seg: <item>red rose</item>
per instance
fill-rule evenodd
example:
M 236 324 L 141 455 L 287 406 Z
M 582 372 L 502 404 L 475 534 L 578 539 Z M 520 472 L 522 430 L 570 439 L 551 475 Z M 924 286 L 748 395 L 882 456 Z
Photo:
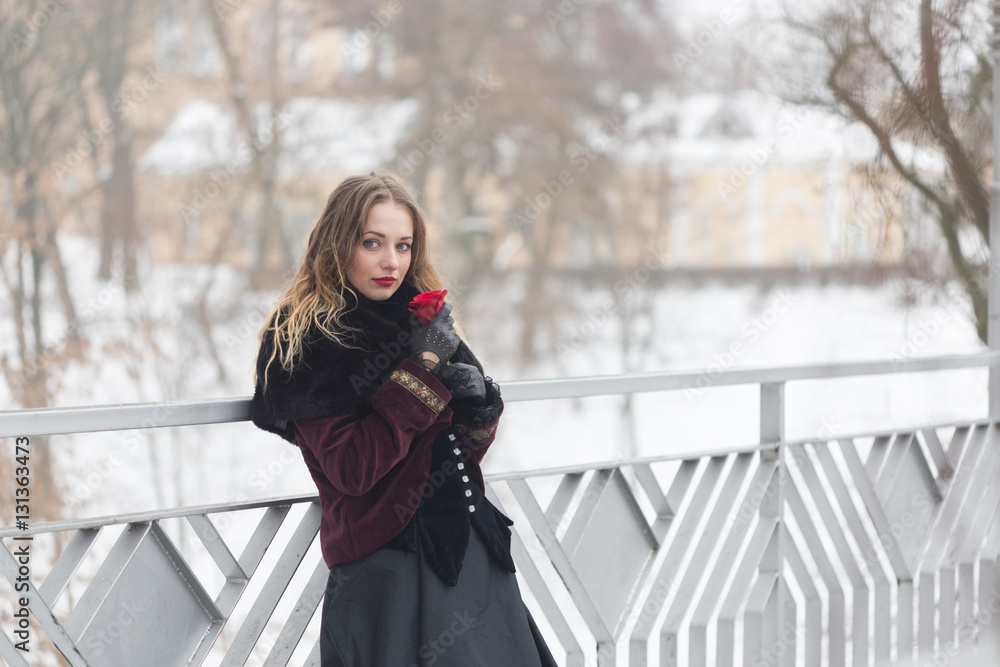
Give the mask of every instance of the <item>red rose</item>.
M 409 305 L 409 310 L 413 312 L 421 324 L 426 324 L 437 315 L 444 303 L 447 290 L 438 290 L 419 294 L 412 299 Z

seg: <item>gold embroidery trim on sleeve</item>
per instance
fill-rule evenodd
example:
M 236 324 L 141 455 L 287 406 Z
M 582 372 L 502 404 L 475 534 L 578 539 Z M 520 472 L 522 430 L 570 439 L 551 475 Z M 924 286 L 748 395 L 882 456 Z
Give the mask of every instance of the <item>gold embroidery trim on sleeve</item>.
M 404 370 L 397 369 L 391 374 L 390 379 L 395 381 L 406 388 L 418 398 L 434 412 L 439 413 L 446 407 L 446 403 L 432 390 L 426 385 L 410 373 Z
M 494 432 L 498 424 L 494 424 L 487 428 L 473 428 L 469 430 L 468 435 L 472 438 L 478 440 L 482 440 L 487 438 L 494 433 Z

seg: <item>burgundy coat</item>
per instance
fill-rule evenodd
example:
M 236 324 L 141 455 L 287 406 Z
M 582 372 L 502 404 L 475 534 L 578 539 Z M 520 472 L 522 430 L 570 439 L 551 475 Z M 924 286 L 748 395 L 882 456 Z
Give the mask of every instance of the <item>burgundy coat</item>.
M 450 406 L 451 392 L 428 370 L 411 359 L 403 359 L 389 378 L 375 391 L 372 412 L 365 417 L 359 413 L 293 421 L 294 432 L 306 463 L 319 491 L 322 509 L 320 536 L 322 552 L 328 567 L 354 561 L 384 545 L 401 532 L 411 519 L 420 502 L 431 466 L 431 445 L 440 431 L 452 425 L 468 476 L 485 492 L 485 486 L 480 465 L 495 436 L 495 430 L 504 406 L 491 423 L 479 426 Z

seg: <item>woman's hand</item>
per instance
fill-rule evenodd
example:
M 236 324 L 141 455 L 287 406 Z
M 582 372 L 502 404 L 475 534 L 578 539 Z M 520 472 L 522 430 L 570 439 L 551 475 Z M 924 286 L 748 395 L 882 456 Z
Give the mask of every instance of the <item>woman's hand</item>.
M 437 354 L 429 351 L 423 351 L 416 356 L 422 365 L 429 369 L 435 369 L 441 361 Z
M 465 398 L 470 399 L 473 404 L 481 405 L 486 396 L 485 380 L 483 376 L 475 366 L 464 363 L 455 363 L 441 366 L 436 375 L 442 383 L 446 386 L 453 397 Z
M 420 324 L 416 317 L 411 315 L 411 351 L 414 357 L 429 368 L 434 369 L 427 362 L 434 363 L 438 368 L 449 360 L 458 348 L 460 338 L 454 328 L 454 321 L 450 314 L 453 306 L 446 301 L 439 312 L 426 325 Z

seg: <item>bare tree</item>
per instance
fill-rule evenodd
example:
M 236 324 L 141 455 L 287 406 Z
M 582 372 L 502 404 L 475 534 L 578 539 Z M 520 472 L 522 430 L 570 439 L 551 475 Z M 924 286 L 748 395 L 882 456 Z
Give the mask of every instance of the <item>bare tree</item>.
M 490 272 L 499 249 L 516 237 L 529 256 L 520 318 L 522 329 L 518 348 L 523 366 L 554 350 L 555 338 L 545 350 L 538 335 L 565 314 L 556 281 L 547 280 L 567 240 L 578 234 L 589 241 L 591 257 L 581 260 L 614 263 L 619 256 L 614 184 L 617 168 L 603 153 L 619 135 L 626 116 L 620 100 L 627 94 L 643 96 L 670 76 L 668 57 L 676 36 L 654 3 L 647 1 L 543 4 L 519 0 L 514 2 L 445 2 L 419 6 L 389 4 L 398 11 L 373 12 L 369 2 L 344 2 L 329 6 L 327 23 L 355 30 L 343 49 L 367 53 L 352 84 L 359 95 L 418 99 L 418 117 L 399 144 L 394 170 L 409 178 L 418 192 L 426 191 L 432 166 L 442 173 L 440 210 L 432 211 L 447 239 L 462 239 L 471 232 L 463 223 L 494 213 L 479 199 L 490 182 L 505 195 L 507 227 L 491 231 L 479 254 L 451 252 L 446 271 L 460 299 Z M 476 247 L 460 241 L 455 250 Z M 386 66 L 385 53 L 392 54 L 392 66 Z
M 263 30 L 266 70 L 252 79 L 248 75 L 250 64 L 241 54 L 250 53 L 251 45 L 237 43 L 231 35 L 233 31 L 224 19 L 231 14 L 221 5 L 210 0 L 202 0 L 202 11 L 209 17 L 218 48 L 222 56 L 230 101 L 236 113 L 240 129 L 246 138 L 247 145 L 252 146 L 249 181 L 259 195 L 256 234 L 256 244 L 249 275 L 252 287 L 272 285 L 277 278 L 286 273 L 295 263 L 292 250 L 284 233 L 280 210 L 276 198 L 277 166 L 281 143 L 281 124 L 273 120 L 284 104 L 286 95 L 279 68 L 279 23 L 281 16 L 278 0 L 266 0 L 266 19 L 262 25 L 254 25 L 253 30 Z M 261 102 L 271 109 L 271 123 L 262 123 L 255 113 L 255 104 Z M 269 248 L 272 244 L 280 250 L 281 264 L 276 267 L 269 266 L 267 262 Z M 222 236 L 227 240 L 232 236 L 232 229 L 227 229 Z M 230 217 L 230 226 L 235 225 L 237 218 Z M 254 80 L 264 84 L 254 86 Z M 270 135 L 270 140 L 265 140 L 264 134 Z
M 96 96 L 102 104 L 105 119 L 98 128 L 106 151 L 107 167 L 99 166 L 98 178 L 102 201 L 100 221 L 100 258 L 98 277 L 104 281 L 111 278 L 116 248 L 120 249 L 123 281 L 127 289 L 134 289 L 138 279 L 136 261 L 139 236 L 136 215 L 135 192 L 135 171 L 133 155 L 133 131 L 125 121 L 128 100 L 123 88 L 130 69 L 129 54 L 136 41 L 146 34 L 134 19 L 137 12 L 137 0 L 104 0 L 91 5 L 89 26 L 90 36 L 86 43 L 91 50 L 86 62 L 92 63 L 96 78 Z M 143 81 L 142 85 L 158 84 L 154 75 L 151 82 Z
M 5 377 L 16 402 L 29 409 L 48 406 L 55 379 L 68 360 L 80 354 L 81 339 L 77 315 L 69 290 L 60 251 L 55 241 L 59 219 L 58 180 L 52 167 L 63 155 L 80 120 L 74 112 L 84 91 L 83 81 L 87 68 L 71 8 L 58 3 L 4 2 L 0 10 L 0 129 L 0 173 L 12 192 L 12 209 L 5 212 L 1 277 L 9 297 L 15 351 L 0 358 Z M 35 518 L 57 518 L 61 507 L 59 488 L 55 483 L 47 438 L 37 438 L 32 470 Z M 43 305 L 44 282 L 54 279 L 66 322 L 65 330 L 46 320 Z
M 82 124 L 77 109 L 85 91 L 84 78 L 88 68 L 73 9 L 61 3 L 7 1 L 0 3 L 0 185 L 10 193 L 10 207 L 0 208 L 0 279 L 6 292 L 12 350 L 0 354 L 0 365 L 14 402 L 25 408 L 47 408 L 61 372 L 71 359 L 80 357 L 84 342 L 56 234 L 66 206 L 76 202 L 62 195 L 60 179 L 53 166 L 62 158 Z M 63 505 L 48 436 L 30 438 L 30 503 L 32 521 L 59 519 Z M 65 323 L 61 324 L 50 316 L 44 296 L 53 282 Z M 14 497 L 8 461 L 0 461 L 0 486 L 9 498 Z M 0 520 L 12 525 L 14 505 L 8 502 L 0 505 Z M 55 656 L 56 650 L 47 641 L 35 649 L 39 655 Z M 64 538 L 56 535 L 57 553 Z
M 932 4 L 930 0 L 902 3 L 885 0 L 856 0 L 843 4 L 832 4 L 812 18 L 796 17 L 787 12 L 779 24 L 792 29 L 794 61 L 786 60 L 773 69 L 782 94 L 795 101 L 830 109 L 866 127 L 879 144 L 879 166 L 900 176 L 918 192 L 934 215 L 946 244 L 948 260 L 971 300 L 979 337 L 985 342 L 987 333 L 987 279 L 992 267 L 989 257 L 989 202 L 987 178 L 991 162 L 990 125 L 992 71 L 985 42 L 989 28 L 984 16 L 985 6 L 968 0 L 949 0 Z M 938 156 L 944 166 L 943 173 L 921 167 L 913 147 Z

